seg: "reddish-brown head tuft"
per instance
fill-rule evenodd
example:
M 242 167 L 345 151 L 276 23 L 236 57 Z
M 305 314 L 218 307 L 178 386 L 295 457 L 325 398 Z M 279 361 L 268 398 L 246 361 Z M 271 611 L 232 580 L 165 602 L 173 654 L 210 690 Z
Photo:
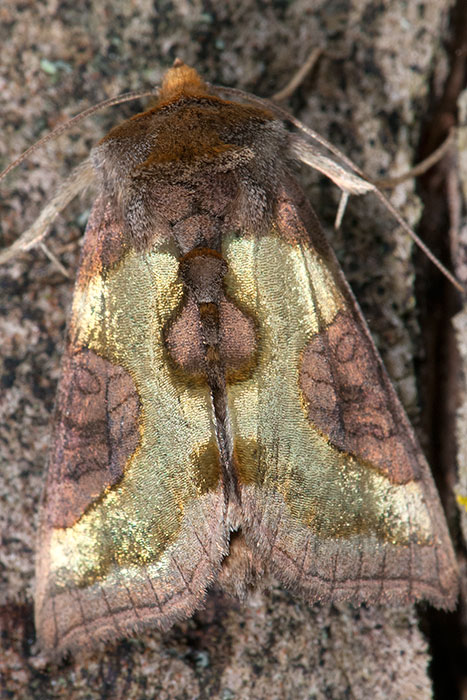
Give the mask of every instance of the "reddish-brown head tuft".
M 159 96 L 159 102 L 163 103 L 173 101 L 182 95 L 205 95 L 207 91 L 206 85 L 199 75 L 196 70 L 186 65 L 180 59 L 176 59 L 172 67 L 166 73 L 163 80 Z

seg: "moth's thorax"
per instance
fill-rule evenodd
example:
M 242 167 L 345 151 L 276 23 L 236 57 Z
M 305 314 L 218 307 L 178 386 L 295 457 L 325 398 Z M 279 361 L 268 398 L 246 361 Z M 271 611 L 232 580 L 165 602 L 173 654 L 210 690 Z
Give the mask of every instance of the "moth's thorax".
M 288 135 L 282 124 L 267 111 L 254 106 L 224 100 L 209 93 L 201 81 L 188 82 L 174 78 L 174 82 L 163 88 L 158 103 L 152 108 L 130 119 L 113 129 L 93 150 L 93 161 L 105 191 L 120 207 L 127 233 L 137 248 L 144 248 L 161 235 L 170 236 L 172 227 L 191 216 L 208 212 L 210 216 L 226 222 L 229 227 L 261 228 L 271 215 L 270 205 L 287 161 Z

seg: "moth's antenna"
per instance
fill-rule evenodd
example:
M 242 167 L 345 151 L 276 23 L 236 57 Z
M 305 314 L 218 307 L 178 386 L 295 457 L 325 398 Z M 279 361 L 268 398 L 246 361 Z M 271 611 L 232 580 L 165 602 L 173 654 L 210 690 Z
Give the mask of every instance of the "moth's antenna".
M 151 96 L 155 97 L 158 93 L 158 88 L 141 92 L 136 91 L 132 92 L 124 93 L 122 95 L 109 98 L 96 104 L 73 117 L 64 123 L 59 125 L 41 139 L 35 143 L 26 150 L 14 161 L 5 168 L 0 174 L 0 181 L 6 177 L 8 173 L 21 164 L 24 160 L 50 140 L 54 139 L 80 122 L 95 113 L 105 108 L 138 99 Z
M 290 123 L 312 139 L 324 147 L 336 156 L 355 173 L 368 182 L 373 184 L 364 172 L 329 141 L 294 117 L 288 111 L 269 101 L 234 88 L 226 88 L 219 86 L 209 85 L 216 92 L 224 95 L 237 97 L 247 101 L 259 104 L 284 120 Z M 417 245 L 431 261 L 453 285 L 460 293 L 465 293 L 465 289 L 449 270 L 441 263 L 403 218 L 385 195 L 379 190 L 377 186 L 373 185 L 374 193 L 401 226 Z M 447 147 L 442 144 L 435 158 L 440 159 L 439 151 Z M 422 162 L 423 172 L 427 169 L 426 162 Z
M 0 265 L 15 257 L 18 252 L 26 250 L 40 241 L 46 234 L 49 226 L 60 211 L 78 194 L 91 184 L 94 178 L 94 172 L 89 157 L 79 165 L 63 183 L 36 220 L 13 244 L 0 252 Z M 15 168 L 34 152 L 47 142 L 57 137 L 91 115 L 105 108 L 133 100 L 150 96 L 157 96 L 159 90 L 157 88 L 150 91 L 125 93 L 121 95 L 107 99 L 85 110 L 57 127 L 26 150 L 0 174 L 0 181 L 7 176 L 9 172 Z M 53 262 L 60 267 L 66 276 L 67 274 L 55 258 Z M 43 249 L 47 256 L 52 259 L 50 251 Z
M 95 176 L 95 172 L 92 166 L 91 159 L 88 157 L 72 171 L 71 175 L 67 179 L 63 181 L 55 194 L 52 198 L 42 210 L 40 214 L 30 227 L 8 247 L 0 251 L 0 265 L 1 265 L 14 258 L 18 252 L 26 250 L 34 245 L 44 238 L 50 225 L 58 214 L 76 196 L 87 188 L 93 181 Z

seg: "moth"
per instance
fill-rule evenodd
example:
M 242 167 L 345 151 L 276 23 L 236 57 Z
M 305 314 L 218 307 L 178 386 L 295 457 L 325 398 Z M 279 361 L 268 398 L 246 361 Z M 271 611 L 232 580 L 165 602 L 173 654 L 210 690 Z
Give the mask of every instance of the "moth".
M 305 601 L 395 604 L 426 600 L 438 608 L 452 609 L 457 598 L 457 570 L 453 548 L 432 476 L 386 373 L 351 290 L 294 175 L 294 163 L 300 159 L 325 173 L 348 193 L 365 192 L 371 185 L 285 128 L 282 118 L 258 99 L 205 84 L 196 71 L 178 60 L 165 76 L 156 105 L 110 130 L 67 184 L 59 199 L 63 202 L 93 181 L 98 192 L 86 232 L 73 300 L 56 406 L 54 436 L 40 516 L 35 593 L 36 628 L 43 650 L 57 654 L 154 627 L 164 630 L 198 610 L 213 584 L 242 596 L 266 570 Z

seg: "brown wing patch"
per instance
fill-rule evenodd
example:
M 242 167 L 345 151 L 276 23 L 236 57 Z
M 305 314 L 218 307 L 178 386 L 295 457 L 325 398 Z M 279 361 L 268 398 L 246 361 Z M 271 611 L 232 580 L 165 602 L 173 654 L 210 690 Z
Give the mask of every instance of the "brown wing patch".
M 201 308 L 206 309 L 214 303 L 216 321 L 215 326 L 216 344 L 220 365 L 226 374 L 228 381 L 243 378 L 254 362 L 257 345 L 255 324 L 252 318 L 243 311 L 226 296 L 224 289 L 224 278 L 228 268 L 226 261 L 214 250 L 198 248 L 184 256 L 180 262 L 180 274 L 184 281 L 186 292 L 183 302 L 174 320 L 170 320 L 166 332 L 167 347 L 172 361 L 186 372 L 199 377 L 205 377 L 206 349 L 210 342 L 203 327 Z
M 81 256 L 81 261 L 76 280 L 77 286 L 83 287 L 87 285 L 90 279 L 102 273 L 102 270 L 118 263 L 128 249 L 128 244 L 123 229 L 123 225 L 120 218 L 115 216 L 115 206 L 109 201 L 99 198 L 96 202 L 91 213 L 86 231 L 86 235 Z
M 387 391 L 385 379 L 380 372 L 380 366 L 367 338 L 350 315 L 339 313 L 334 321 L 324 330 L 312 338 L 303 352 L 300 371 L 300 387 L 306 402 L 309 420 L 329 438 L 332 444 L 341 450 L 369 462 L 395 483 L 404 483 L 418 477 L 418 462 L 413 445 L 404 431 L 400 431 L 391 394 Z
M 231 302 L 224 298 L 219 304 L 220 346 L 220 357 L 229 381 L 244 377 L 247 370 L 253 364 L 256 347 L 256 342 L 254 322 Z M 172 361 L 186 372 L 197 376 L 204 377 L 204 354 L 198 307 L 193 298 L 188 297 L 175 321 L 169 326 L 167 334 L 167 345 Z
M 88 506 L 101 496 L 104 490 L 118 482 L 123 474 L 126 461 L 137 448 L 140 438 L 138 421 L 140 406 L 138 395 L 132 378 L 123 368 L 113 365 L 90 350 L 82 350 L 77 353 L 69 354 L 64 361 L 56 411 L 56 439 L 49 469 L 48 510 L 51 525 L 55 527 L 70 527 L 83 513 Z

